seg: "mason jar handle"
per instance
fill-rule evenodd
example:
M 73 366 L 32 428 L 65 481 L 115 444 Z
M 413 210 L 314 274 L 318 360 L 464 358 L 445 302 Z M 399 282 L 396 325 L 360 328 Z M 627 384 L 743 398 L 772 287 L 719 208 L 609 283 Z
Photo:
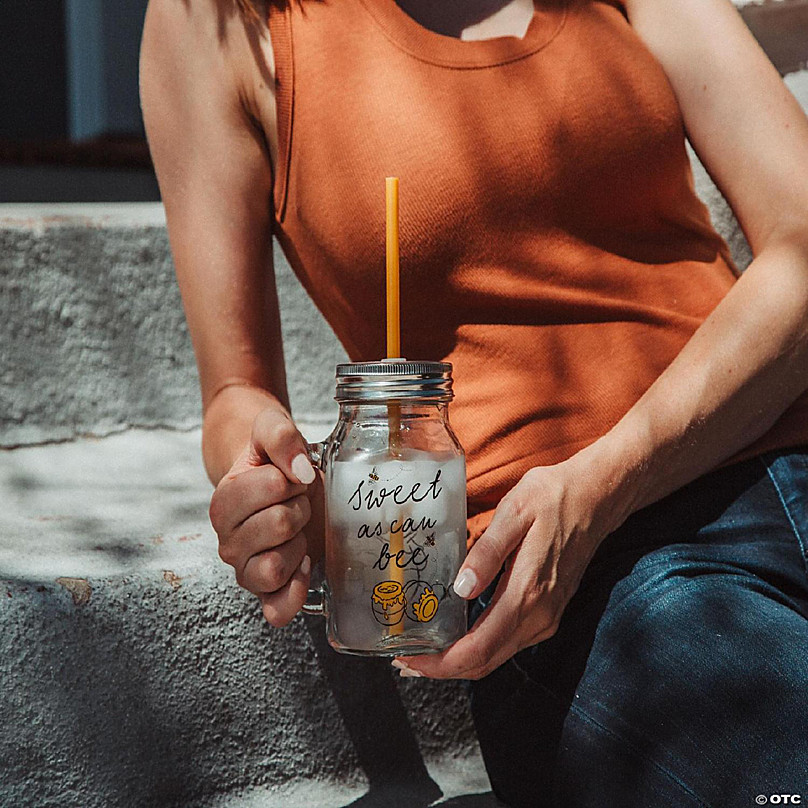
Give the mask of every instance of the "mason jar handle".
M 325 600 L 325 594 L 322 584 L 319 588 L 308 590 L 306 601 L 302 607 L 302 612 L 308 614 L 326 616 Z M 309 458 L 313 466 L 320 471 L 324 471 L 324 460 L 326 445 L 326 441 L 307 443 L 307 449 Z

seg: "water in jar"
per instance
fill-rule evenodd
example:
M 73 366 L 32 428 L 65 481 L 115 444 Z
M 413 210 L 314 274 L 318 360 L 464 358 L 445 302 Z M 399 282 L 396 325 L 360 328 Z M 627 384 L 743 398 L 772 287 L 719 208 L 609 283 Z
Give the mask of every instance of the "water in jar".
M 466 552 L 466 487 L 464 458 L 452 452 L 429 452 L 404 448 L 393 457 L 388 451 L 351 454 L 347 459 L 336 458 L 328 467 L 331 494 L 328 501 L 326 575 L 328 582 L 327 605 L 332 645 L 339 650 L 357 653 L 389 652 L 391 656 L 441 651 L 464 634 L 466 626 L 466 602 L 455 594 L 451 587 Z

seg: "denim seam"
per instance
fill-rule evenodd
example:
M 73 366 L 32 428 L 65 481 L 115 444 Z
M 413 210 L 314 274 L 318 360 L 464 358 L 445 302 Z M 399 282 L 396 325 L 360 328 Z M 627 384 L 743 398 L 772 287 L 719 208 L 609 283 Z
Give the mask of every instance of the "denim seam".
M 562 709 L 567 707 L 569 702 L 545 684 L 533 678 L 528 671 L 519 664 L 515 657 L 511 657 L 508 661 L 521 675 L 524 680 L 521 684 L 528 684 L 541 690 L 561 707 Z
M 760 458 L 761 462 L 764 466 L 770 479 L 790 525 L 800 547 L 803 564 L 806 574 L 808 574 L 808 544 L 799 529 L 793 516 L 791 508 L 788 506 L 780 485 L 769 465 Z
M 570 705 L 570 711 L 591 722 L 606 732 L 636 751 L 639 756 L 652 764 L 706 808 L 710 808 L 710 804 L 705 802 L 677 777 L 659 762 L 644 754 L 636 743 L 604 725 L 584 710 L 573 701 Z M 677 582 L 660 594 L 652 601 L 644 606 L 636 616 L 635 624 L 654 614 L 665 607 L 667 601 L 675 594 L 681 594 L 682 590 L 687 591 L 701 587 L 705 582 L 699 578 L 690 578 Z M 606 712 L 611 712 L 609 706 L 595 699 L 591 700 Z M 648 586 L 652 582 L 647 582 L 644 586 Z
M 641 749 L 634 743 L 603 724 L 572 702 L 570 706 L 570 711 L 599 728 L 604 733 L 611 736 L 632 749 L 643 760 L 647 761 L 677 785 L 695 800 L 704 808 L 710 808 L 710 804 L 705 802 L 673 773 L 656 760 L 643 753 Z
M 600 730 L 630 747 L 641 759 L 646 760 L 705 808 L 710 808 L 709 804 L 705 802 L 674 774 L 665 768 L 661 763 L 646 755 L 642 751 L 635 743 L 624 737 L 619 733 L 607 727 L 575 703 L 574 699 L 578 697 L 577 691 L 574 695 L 572 702 L 567 702 L 546 685 L 533 679 L 512 657 L 510 660 L 515 668 L 525 677 L 525 682 L 542 690 L 562 707 L 568 707 L 569 711 L 599 728 Z
M 569 705 L 569 711 L 598 727 L 605 733 L 618 740 L 633 750 L 643 760 L 647 761 L 694 799 L 704 808 L 711 808 L 710 804 L 705 802 L 672 772 L 667 769 L 662 763 L 643 753 L 641 747 L 618 732 L 607 727 L 574 702 L 578 696 L 577 689 Z M 672 595 L 674 590 L 679 591 L 700 586 L 702 582 L 692 579 L 687 579 L 675 583 L 643 608 L 636 617 L 637 623 L 650 614 L 654 613 L 664 606 L 664 602 Z M 559 699 L 558 695 L 549 688 L 533 679 L 512 657 L 511 661 L 532 685 L 540 688 L 555 699 Z M 609 710 L 608 706 L 593 699 L 602 709 Z M 651 585 L 650 580 L 642 588 Z

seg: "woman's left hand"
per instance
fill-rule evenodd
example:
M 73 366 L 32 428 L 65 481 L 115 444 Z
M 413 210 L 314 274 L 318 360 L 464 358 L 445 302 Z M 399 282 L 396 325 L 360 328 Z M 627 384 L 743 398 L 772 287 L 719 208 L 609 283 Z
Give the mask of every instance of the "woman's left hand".
M 585 570 L 601 541 L 620 524 L 627 514 L 616 502 L 616 489 L 608 482 L 598 486 L 591 463 L 583 462 L 583 454 L 558 465 L 532 468 L 501 501 L 488 528 L 472 547 L 455 581 L 455 592 L 466 598 L 474 598 L 486 589 L 504 564 L 505 568 L 489 605 L 468 633 L 441 654 L 408 657 L 394 661 L 403 676 L 478 679 L 488 674 L 522 649 L 552 637 L 558 627 L 563 611 L 576 591 Z

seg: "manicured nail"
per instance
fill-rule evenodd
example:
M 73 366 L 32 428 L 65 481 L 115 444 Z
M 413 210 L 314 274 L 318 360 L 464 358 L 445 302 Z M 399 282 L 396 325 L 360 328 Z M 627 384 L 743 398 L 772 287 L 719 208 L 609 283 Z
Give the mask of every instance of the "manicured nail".
M 300 565 L 300 571 L 304 576 L 309 574 L 311 567 L 311 560 L 309 556 L 305 555 Z
M 408 667 L 400 669 L 400 677 L 423 677 L 424 674 Z
M 453 585 L 454 590 L 459 597 L 466 598 L 471 594 L 477 584 L 477 577 L 473 570 L 467 568 L 458 575 Z
M 313 482 L 315 478 L 315 472 L 308 458 L 304 453 L 300 453 L 291 461 L 291 470 L 301 483 L 305 484 L 309 484 Z
M 410 668 L 406 662 L 396 659 L 394 659 L 391 663 L 393 667 L 398 669 L 401 677 L 423 677 L 424 674 L 420 672 Z

